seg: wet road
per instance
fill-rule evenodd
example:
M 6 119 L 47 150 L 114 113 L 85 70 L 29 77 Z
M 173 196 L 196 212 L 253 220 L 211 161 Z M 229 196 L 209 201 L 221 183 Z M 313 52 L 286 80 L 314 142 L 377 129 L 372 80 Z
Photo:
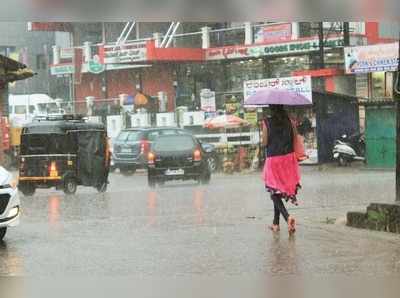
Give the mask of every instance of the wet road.
M 82 188 L 75 197 L 66 197 L 60 192 L 42 189 L 32 198 L 22 198 L 23 214 L 20 226 L 9 230 L 6 239 L 0 246 L 0 275 L 54 276 L 61 275 L 153 276 L 160 277 L 202 275 L 243 275 L 252 276 L 297 274 L 304 273 L 324 274 L 328 273 L 349 274 L 383 274 L 400 273 L 400 236 L 348 228 L 341 222 L 348 210 L 364 210 L 370 202 L 390 202 L 394 200 L 394 172 L 372 172 L 354 169 L 329 169 L 321 171 L 309 167 L 304 169 L 303 188 L 300 196 L 301 206 L 289 209 L 299 222 L 298 231 L 295 237 L 289 238 L 284 226 L 279 234 L 273 235 L 265 228 L 272 220 L 272 204 L 265 194 L 258 174 L 236 175 L 231 176 L 215 175 L 207 187 L 189 183 L 172 183 L 152 191 L 147 186 L 146 178 L 142 173 L 128 178 L 116 173 L 111 176 L 111 184 L 107 194 L 97 194 L 95 190 Z

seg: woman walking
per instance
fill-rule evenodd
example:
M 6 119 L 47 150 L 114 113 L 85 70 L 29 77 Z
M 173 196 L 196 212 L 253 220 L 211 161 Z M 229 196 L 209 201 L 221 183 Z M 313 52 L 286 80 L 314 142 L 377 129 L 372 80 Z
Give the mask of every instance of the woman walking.
M 274 218 L 273 223 L 270 229 L 275 232 L 279 231 L 279 225 L 280 215 L 282 215 L 288 225 L 289 233 L 294 233 L 296 229 L 296 221 L 288 212 L 283 202 L 285 200 L 297 205 L 297 200 L 296 198 L 297 192 L 300 187 L 300 174 L 298 162 L 294 148 L 294 138 L 297 133 L 295 128 L 289 118 L 287 113 L 282 105 L 270 105 L 272 116 L 263 122 L 263 144 L 266 149 L 266 159 L 263 174 L 266 190 L 270 193 L 274 206 Z

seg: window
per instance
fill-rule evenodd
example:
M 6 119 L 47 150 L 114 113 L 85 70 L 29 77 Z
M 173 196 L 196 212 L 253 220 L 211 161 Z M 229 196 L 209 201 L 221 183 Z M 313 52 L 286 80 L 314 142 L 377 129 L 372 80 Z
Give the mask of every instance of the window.
M 47 63 L 46 58 L 44 54 L 40 54 L 36 56 L 36 69 L 40 70 L 41 69 L 45 70 L 46 68 L 47 70 Z
M 385 97 L 385 72 L 373 72 L 375 73 L 371 73 L 371 92 L 372 98 L 378 99 L 376 98 L 381 98 Z
M 35 110 L 35 106 L 31 105 L 29 107 L 29 114 L 34 114 L 36 109 Z
M 135 142 L 133 141 L 138 141 L 140 140 L 140 136 L 141 136 L 140 132 L 131 132 L 128 134 L 127 141 L 133 142 L 131 141 Z
M 26 114 L 27 112 L 27 107 L 24 105 L 16 105 L 15 108 L 15 114 Z
M 194 149 L 195 145 L 195 144 L 192 137 L 188 136 L 180 136 L 176 135 L 174 136 L 162 137 L 158 139 L 155 143 L 154 148 L 155 151 L 163 152 L 170 151 L 176 151 L 177 149 L 181 151 L 188 151 Z
M 151 143 L 152 142 L 160 135 L 159 131 L 155 131 L 148 134 L 148 139 Z

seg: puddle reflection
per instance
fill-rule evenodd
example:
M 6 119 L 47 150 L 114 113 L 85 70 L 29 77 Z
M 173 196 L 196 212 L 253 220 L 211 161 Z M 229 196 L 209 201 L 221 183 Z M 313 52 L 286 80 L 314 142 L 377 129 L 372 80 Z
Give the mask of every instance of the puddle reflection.
M 278 274 L 294 274 L 299 272 L 298 264 L 298 257 L 296 249 L 296 240 L 295 235 L 289 236 L 289 238 L 284 237 L 283 234 L 286 231 L 282 231 L 279 233 L 274 233 L 273 238 L 269 244 L 270 248 L 270 255 L 269 255 L 271 266 L 271 273 Z
M 60 223 L 59 225 L 60 219 L 60 197 L 56 196 L 50 196 L 48 200 L 48 218 L 50 226 L 50 227 L 55 229 L 59 229 Z
M 194 192 L 194 199 L 193 204 L 196 211 L 196 220 L 197 224 L 203 224 L 204 222 L 204 193 L 205 193 L 203 189 L 196 189 Z
M 24 271 L 23 268 L 23 260 L 13 249 L 9 248 L 6 241 L 0 241 L 0 271 L 2 275 L 13 276 L 18 276 L 22 275 Z
M 148 216 L 148 225 L 152 226 L 156 224 L 157 203 L 157 195 L 155 191 L 152 191 L 148 192 L 147 202 Z

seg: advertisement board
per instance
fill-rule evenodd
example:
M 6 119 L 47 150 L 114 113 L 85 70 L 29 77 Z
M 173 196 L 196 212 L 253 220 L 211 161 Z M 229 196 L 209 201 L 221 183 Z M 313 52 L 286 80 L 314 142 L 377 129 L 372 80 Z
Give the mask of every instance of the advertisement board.
M 259 90 L 275 88 L 273 89 L 283 89 L 295 92 L 301 94 L 307 98 L 312 102 L 312 95 L 311 76 L 293 76 L 295 77 L 272 78 L 268 79 L 252 80 L 244 82 L 244 100 L 246 101 L 251 95 L 255 94 Z
M 216 99 L 215 92 L 212 91 L 208 89 L 202 89 L 200 93 L 201 105 L 201 110 L 207 112 L 215 112 L 216 110 Z
M 127 44 L 120 46 L 106 46 L 99 50 L 99 55 L 102 63 L 107 64 L 129 63 L 132 62 L 147 61 L 147 51 L 146 42 L 136 42 L 138 43 Z
M 274 24 L 259 28 L 258 29 L 255 35 L 255 43 L 264 43 L 275 42 L 290 41 L 292 37 L 292 28 L 291 23 L 286 23 L 282 24 Z
M 288 54 L 305 53 L 319 50 L 319 41 L 316 37 L 315 39 L 303 40 L 298 41 L 277 43 L 266 45 L 242 46 L 232 46 L 216 48 L 211 48 L 206 50 L 206 60 L 238 59 L 245 58 L 280 55 Z M 324 44 L 326 49 L 330 48 L 343 47 L 344 43 L 343 38 L 328 38 Z
M 395 43 L 381 44 L 366 46 L 352 47 L 347 47 L 344 49 L 345 57 L 345 65 L 346 73 L 350 74 L 355 73 L 368 73 L 373 72 L 392 71 L 396 71 L 398 67 L 399 51 L 399 43 Z

